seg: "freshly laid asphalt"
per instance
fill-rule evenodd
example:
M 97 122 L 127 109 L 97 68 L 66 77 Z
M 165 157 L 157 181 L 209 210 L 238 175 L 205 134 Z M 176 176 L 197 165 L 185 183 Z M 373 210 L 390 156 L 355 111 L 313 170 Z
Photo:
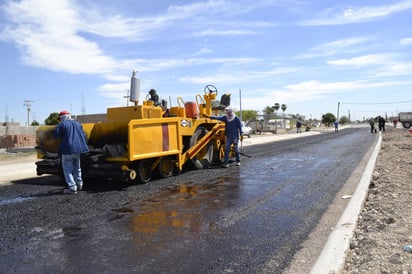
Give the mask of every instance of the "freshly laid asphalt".
M 362 174 L 361 178 L 355 191 L 352 196 L 350 201 L 341 216 L 338 222 L 330 234 L 327 241 L 311 270 L 310 273 L 315 274 L 319 274 L 340 273 L 343 269 L 345 261 L 346 252 L 348 251 L 350 242 L 357 224 L 358 217 L 361 211 L 368 192 L 369 185 L 381 145 L 382 139 L 380 133 L 378 139 L 378 140 Z M 320 134 L 320 131 L 307 131 L 309 132 L 296 133 L 263 135 L 258 137 L 244 138 L 242 146 L 246 146 L 289 139 L 305 137 L 311 135 Z

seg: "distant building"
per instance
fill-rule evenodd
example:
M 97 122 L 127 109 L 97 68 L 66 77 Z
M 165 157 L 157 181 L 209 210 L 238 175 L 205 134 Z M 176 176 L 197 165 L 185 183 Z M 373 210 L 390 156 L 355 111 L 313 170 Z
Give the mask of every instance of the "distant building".
M 1 125 L 4 126 L 20 126 L 20 123 L 18 122 L 2 122 Z

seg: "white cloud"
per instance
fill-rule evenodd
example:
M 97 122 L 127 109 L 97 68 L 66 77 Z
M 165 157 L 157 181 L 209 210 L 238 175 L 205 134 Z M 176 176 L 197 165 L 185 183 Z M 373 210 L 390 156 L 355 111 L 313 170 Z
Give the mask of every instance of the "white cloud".
M 301 25 L 331 25 L 346 24 L 359 23 L 371 21 L 399 12 L 402 12 L 409 9 L 412 9 L 412 1 L 408 0 L 390 5 L 386 5 L 373 7 L 351 7 L 343 9 L 330 8 L 325 10 L 316 18 L 302 22 Z
M 208 54 L 209 54 L 213 53 L 213 50 L 209 48 L 205 47 L 206 48 L 202 48 L 197 52 L 192 55 L 197 56 Z
M 359 56 L 361 57 L 356 57 L 348 59 L 344 59 L 328 61 L 327 63 L 331 65 L 340 66 L 353 66 L 357 67 L 369 65 L 383 64 L 387 64 L 391 62 L 390 57 L 389 55 L 385 54 L 368 54 L 370 55 Z
M 198 2 L 186 5 L 176 5 L 170 6 L 167 10 L 162 13 L 145 17 L 130 18 L 119 15 L 104 15 L 96 8 L 84 10 L 78 9 L 82 19 L 81 28 L 85 31 L 90 32 L 105 37 L 118 37 L 133 41 L 141 41 L 150 40 L 155 38 L 154 33 L 173 27 L 189 29 L 188 33 L 192 32 L 197 36 L 220 36 L 247 35 L 255 33 L 254 28 L 272 27 L 275 24 L 260 21 L 252 22 L 240 22 L 236 19 L 227 19 L 229 18 L 253 10 L 259 3 L 253 6 L 245 5 L 235 2 L 216 0 L 208 0 L 210 1 Z M 208 27 L 210 30 L 203 30 Z
M 255 31 L 247 30 L 205 30 L 195 34 L 195 36 L 229 36 L 248 35 L 252 35 L 257 33 Z
M 244 109 L 250 109 L 261 110 L 266 106 L 272 105 L 275 101 L 280 103 L 285 102 L 287 103 L 289 109 L 297 103 L 308 102 L 308 103 L 315 102 L 316 105 L 323 101 L 323 98 L 330 98 L 330 94 L 339 94 L 339 97 L 344 97 L 344 93 L 353 93 L 353 91 L 361 92 L 373 89 L 392 87 L 406 86 L 410 85 L 412 81 L 349 81 L 327 82 L 323 82 L 312 80 L 284 86 L 278 89 L 258 89 L 251 91 L 242 90 L 242 100 Z M 239 103 L 234 97 L 233 103 L 235 105 Z
M 29 0 L 20 2 L 10 2 L 4 9 L 14 24 L 10 24 L 2 31 L 3 39 L 14 42 L 21 51 L 23 61 L 27 64 L 33 66 L 42 67 L 56 71 L 62 71 L 72 73 L 106 73 L 112 71 L 117 65 L 116 61 L 112 58 L 104 54 L 97 44 L 82 37 L 77 34 L 79 22 L 76 11 L 68 4 L 71 2 L 48 0 Z
M 250 81 L 264 80 L 266 81 L 276 76 L 277 75 L 295 73 L 301 70 L 301 68 L 295 67 L 286 67 L 282 68 L 264 71 L 246 71 L 224 72 L 219 72 L 215 74 L 206 75 L 200 76 L 189 76 L 183 77 L 179 79 L 180 82 L 201 84 L 206 83 L 216 83 L 229 85 L 234 84 L 246 84 L 252 82 Z
M 363 50 L 363 46 L 368 44 L 367 43 L 373 39 L 370 37 L 351 37 L 353 38 L 340 39 L 325 43 L 315 47 L 309 49 L 306 53 L 296 56 L 295 59 L 306 59 L 331 56 L 345 54 L 352 54 Z
M 165 81 L 174 81 L 178 84 L 195 84 L 214 83 L 229 86 L 253 86 L 260 91 L 267 89 L 267 93 L 253 100 L 264 102 L 276 98 L 283 102 L 306 101 L 335 93 L 376 87 L 380 85 L 396 85 L 398 82 L 364 82 L 360 81 L 344 82 L 337 78 L 328 82 L 321 82 L 327 77 L 317 73 L 335 66 L 341 69 L 356 67 L 374 70 L 361 71 L 361 75 L 368 75 L 372 78 L 405 75 L 411 75 L 411 63 L 397 63 L 393 60 L 394 54 L 368 54 L 380 41 L 374 34 L 345 38 L 349 32 L 343 32 L 342 37 L 327 43 L 316 42 L 321 45 L 307 50 L 307 45 L 300 40 L 293 41 L 293 45 L 284 40 L 281 32 L 265 32 L 278 24 L 265 21 L 265 17 L 273 11 L 264 9 L 269 6 L 280 5 L 284 1 L 257 1 L 253 6 L 243 1 L 210 0 L 166 8 L 162 11 L 156 8 L 154 14 L 132 17 L 117 13 L 119 10 L 106 9 L 96 2 L 91 9 L 86 9 L 82 1 L 64 0 L 23 0 L 18 2 L 12 0 L 2 6 L 7 18 L 0 21 L 5 27 L 1 33 L 3 40 L 14 43 L 21 50 L 23 62 L 28 65 L 76 74 L 85 73 L 102 77 L 111 83 L 97 87 L 100 94 L 108 98 L 121 98 L 129 86 L 130 74 L 134 68 L 148 73 L 144 85 Z M 343 24 L 373 20 L 412 8 L 412 1 L 405 1 L 397 4 L 339 10 L 335 8 L 326 10 L 317 18 L 305 24 Z M 328 68 L 322 67 L 324 59 L 312 60 L 310 64 L 299 63 L 286 57 L 282 61 L 291 64 L 288 68 L 276 63 L 277 70 L 271 64 L 277 55 L 298 52 L 308 52 L 298 58 L 306 58 L 338 56 L 327 62 Z M 246 36 L 242 41 L 251 46 L 246 54 L 234 52 L 234 58 L 226 57 L 231 48 L 222 53 L 219 39 L 229 37 L 223 47 L 230 45 L 239 50 L 238 36 Z M 276 47 L 270 48 L 263 45 L 253 48 L 253 43 L 262 43 L 262 36 L 266 42 L 272 38 L 289 50 L 278 54 Z M 388 41 L 398 39 L 401 45 L 412 45 L 412 38 L 406 36 L 402 39 L 389 37 Z M 297 35 L 303 29 L 294 27 Z M 269 86 L 283 87 L 274 91 Z M 152 40 L 153 44 L 137 42 Z M 331 72 L 328 77 L 340 77 Z M 255 9 L 262 13 L 251 14 Z M 155 70 L 157 77 L 150 75 Z M 291 23 L 285 19 L 285 25 Z
M 261 60 L 260 59 L 250 58 L 243 58 L 239 57 L 239 58 L 180 58 L 171 59 L 173 58 L 165 59 L 137 59 L 133 61 L 141 71 L 157 71 L 174 68 L 175 69 L 184 67 L 205 65 L 214 64 L 218 64 L 223 65 L 228 64 L 232 65 L 249 64 L 254 63 Z
M 391 65 L 385 66 L 381 68 L 375 72 L 371 73 L 374 77 L 388 77 L 405 76 L 407 75 L 412 76 L 412 63 L 397 63 Z
M 228 10 L 228 6 L 229 2 L 222 0 L 210 0 L 202 2 L 197 2 L 187 5 L 183 5 L 179 6 L 177 5 L 173 5 L 168 8 L 168 12 L 169 16 L 174 17 L 182 18 L 183 17 L 192 17 L 198 15 L 204 15 L 207 10 L 210 17 L 214 14 Z
M 75 5 L 76 2 L 68 0 L 26 0 L 19 2 L 10 2 L 2 8 L 10 19 L 2 34 L 4 40 L 14 42 L 21 51 L 23 63 L 34 66 L 61 72 L 94 74 L 113 79 L 111 75 L 125 67 L 137 67 L 141 70 L 158 70 L 193 65 L 230 62 L 236 64 L 252 61 L 246 58 L 224 59 L 226 58 L 196 59 L 118 60 L 103 51 L 97 40 L 88 39 L 86 34 L 96 34 L 102 37 L 116 37 L 128 40 L 146 40 L 154 34 L 154 30 L 169 27 L 177 20 L 192 19 L 198 16 L 206 17 L 213 13 L 224 14 L 224 11 L 232 10 L 234 14 L 246 12 L 251 8 L 234 9 L 237 4 L 224 1 L 214 1 L 200 2 L 184 6 L 172 6 L 163 14 L 150 17 L 130 18 L 119 15 L 103 15 L 101 11 L 93 7 L 85 11 L 85 7 Z M 253 34 L 254 31 L 245 29 L 246 23 L 237 25 L 231 21 L 226 24 L 238 27 L 218 31 L 212 30 L 200 32 L 200 35 L 227 36 Z M 248 27 L 267 27 L 263 22 L 253 22 Z M 215 21 L 214 24 L 218 24 L 223 21 Z
M 359 81 L 347 81 L 325 82 L 315 80 L 311 80 L 283 86 L 277 89 L 264 89 L 246 90 L 242 89 L 242 100 L 244 109 L 249 109 L 262 110 L 265 106 L 272 105 L 275 101 L 280 103 L 285 102 L 288 104 L 288 108 L 298 103 L 306 102 L 309 103 L 315 102 L 315 106 L 321 102 L 324 102 L 324 98 L 346 98 L 345 93 L 353 94 L 354 90 L 357 94 L 364 92 L 370 92 L 370 90 L 387 89 L 397 89 L 411 85 L 412 81 L 383 81 L 379 80 Z M 240 103 L 234 97 L 234 105 Z
M 400 44 L 403 45 L 412 45 L 412 37 L 407 37 L 409 38 L 405 38 L 401 39 Z
M 353 89 L 360 85 L 359 84 L 358 82 L 338 82 L 322 83 L 318 81 L 312 80 L 311 81 L 301 82 L 301 83 L 285 86 L 286 90 L 296 92 L 315 94 L 329 93 L 333 93 L 333 92 L 351 89 Z
M 330 82 L 325 82 L 325 83 L 313 80 L 291 85 L 285 86 L 285 90 L 300 93 L 298 94 L 303 94 L 307 93 L 312 94 L 323 94 L 340 92 L 349 91 L 362 90 L 372 88 L 392 86 L 405 85 L 409 85 L 412 81 L 352 81 Z

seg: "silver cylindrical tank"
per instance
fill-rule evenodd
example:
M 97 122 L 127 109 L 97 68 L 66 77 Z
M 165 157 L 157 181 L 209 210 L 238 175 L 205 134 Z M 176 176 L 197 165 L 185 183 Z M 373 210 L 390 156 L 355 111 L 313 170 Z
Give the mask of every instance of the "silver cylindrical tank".
M 137 76 L 137 70 L 134 70 L 131 78 L 130 95 L 130 101 L 133 102 L 138 103 L 140 94 L 140 80 Z

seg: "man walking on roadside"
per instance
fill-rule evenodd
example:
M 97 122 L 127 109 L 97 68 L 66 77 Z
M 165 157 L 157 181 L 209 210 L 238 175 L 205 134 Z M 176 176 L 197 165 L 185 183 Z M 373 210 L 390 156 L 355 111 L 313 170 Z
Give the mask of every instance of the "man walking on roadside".
M 296 123 L 296 125 L 297 133 L 301 133 L 301 128 L 302 124 L 300 120 L 299 119 Z
M 338 132 L 338 128 L 339 122 L 336 120 L 335 119 L 334 125 L 335 129 L 335 133 L 337 133 Z
M 67 111 L 61 111 L 59 114 L 59 123 L 56 127 L 54 133 L 54 138 L 61 139 L 59 150 L 59 153 L 62 158 L 62 164 L 65 180 L 69 188 L 68 193 L 72 194 L 76 194 L 78 190 L 82 190 L 83 182 L 81 175 L 81 164 L 80 160 L 81 154 L 85 153 L 89 151 L 86 140 L 86 136 L 80 123 L 72 119 L 71 114 Z

